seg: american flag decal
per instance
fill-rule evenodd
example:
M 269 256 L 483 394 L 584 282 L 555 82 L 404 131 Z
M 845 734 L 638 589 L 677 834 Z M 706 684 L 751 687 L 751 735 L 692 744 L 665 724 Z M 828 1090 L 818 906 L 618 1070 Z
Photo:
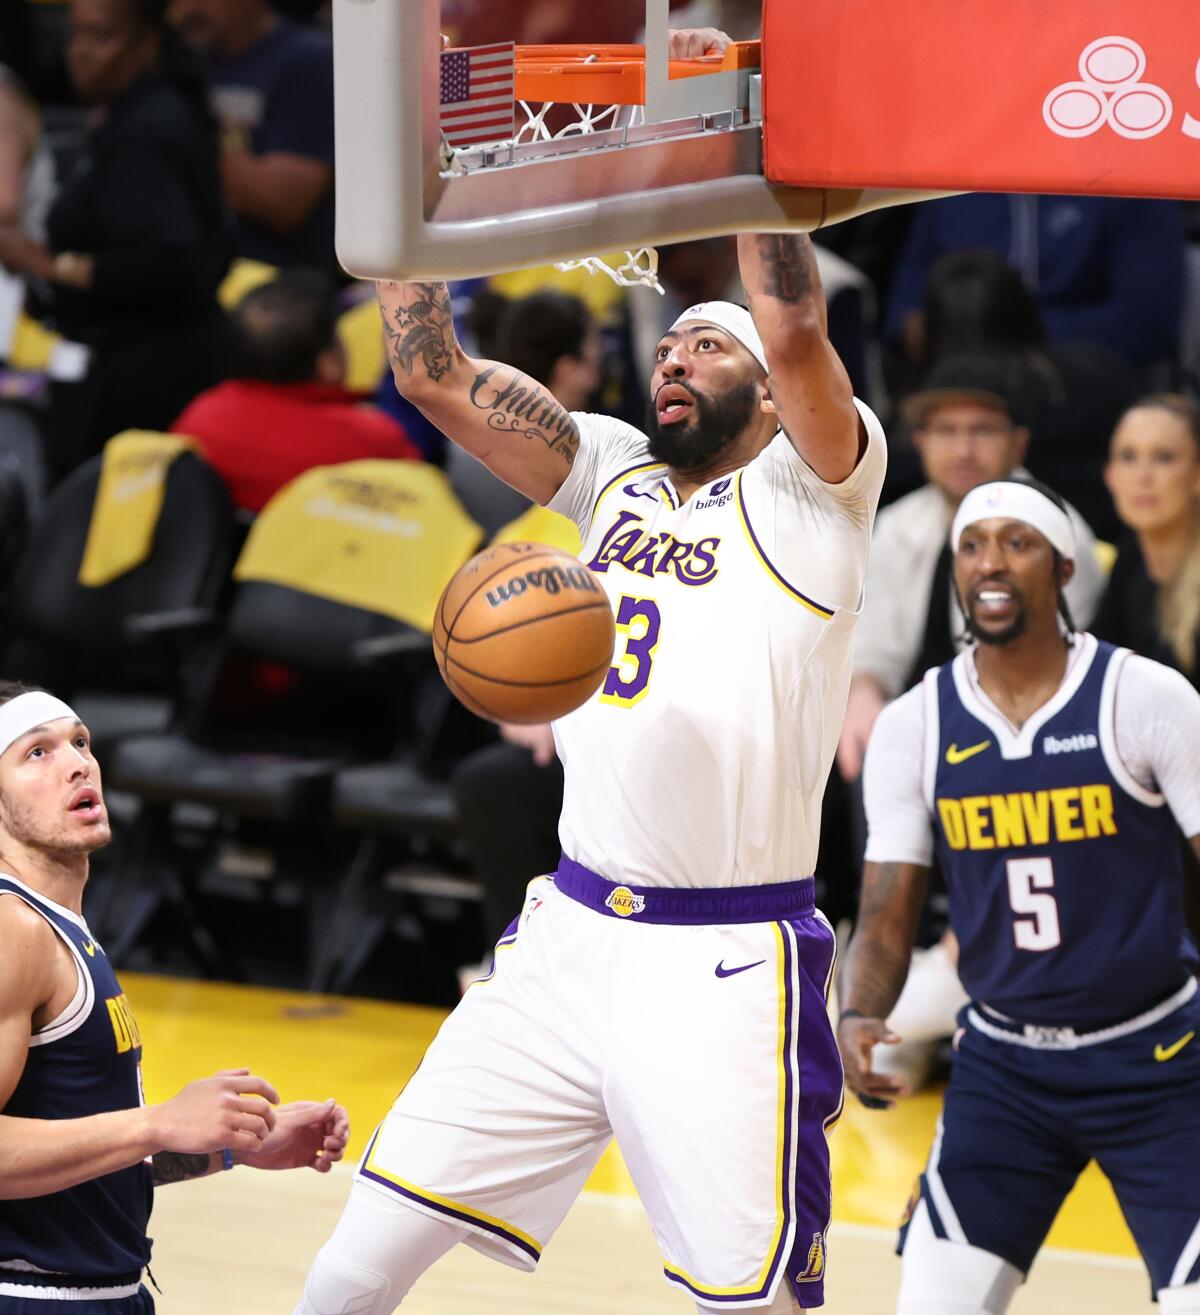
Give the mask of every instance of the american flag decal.
M 440 78 L 440 127 L 449 145 L 455 147 L 502 141 L 512 137 L 514 125 L 514 43 L 492 45 L 448 50 L 441 53 Z

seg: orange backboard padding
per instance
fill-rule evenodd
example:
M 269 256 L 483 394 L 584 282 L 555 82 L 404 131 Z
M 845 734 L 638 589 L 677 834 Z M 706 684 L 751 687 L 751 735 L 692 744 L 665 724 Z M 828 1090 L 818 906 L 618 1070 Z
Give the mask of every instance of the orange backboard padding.
M 795 186 L 1005 191 L 1200 198 L 1200 5 L 1194 0 L 773 0 L 764 0 L 764 171 L 770 182 Z
M 516 46 L 515 55 L 515 93 L 518 99 L 534 102 L 629 105 L 645 103 L 645 53 L 643 45 L 572 45 Z M 730 70 L 759 67 L 760 42 L 734 42 L 722 55 L 670 60 L 670 78 L 683 78 Z

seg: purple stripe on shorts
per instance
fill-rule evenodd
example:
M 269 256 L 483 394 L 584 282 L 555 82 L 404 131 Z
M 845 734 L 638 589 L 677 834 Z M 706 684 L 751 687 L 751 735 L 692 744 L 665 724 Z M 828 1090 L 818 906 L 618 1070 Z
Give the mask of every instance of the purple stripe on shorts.
M 401 1197 L 469 1226 L 484 1230 L 504 1240 L 530 1257 L 535 1264 L 540 1260 L 540 1251 L 521 1238 L 499 1225 L 457 1209 L 440 1201 L 431 1199 L 418 1191 L 408 1188 L 372 1170 L 368 1167 L 379 1133 L 378 1129 L 364 1156 L 359 1171 L 360 1175 L 384 1187 Z
M 785 1273 L 802 1308 L 812 1309 L 823 1305 L 826 1261 L 826 1235 L 830 1214 L 830 1167 L 828 1133 L 841 1110 L 843 1095 L 843 1072 L 836 1042 L 827 1014 L 825 988 L 835 953 L 834 934 L 822 918 L 791 923 L 784 932 L 794 938 L 797 955 L 800 1028 L 797 1091 L 799 1133 L 795 1182 L 796 1237 Z
M 814 878 L 808 877 L 791 882 L 739 887 L 695 888 L 631 886 L 613 882 L 563 855 L 554 876 L 555 884 L 566 895 L 602 915 L 639 922 L 676 925 L 714 925 L 794 920 L 810 917 L 815 909 Z

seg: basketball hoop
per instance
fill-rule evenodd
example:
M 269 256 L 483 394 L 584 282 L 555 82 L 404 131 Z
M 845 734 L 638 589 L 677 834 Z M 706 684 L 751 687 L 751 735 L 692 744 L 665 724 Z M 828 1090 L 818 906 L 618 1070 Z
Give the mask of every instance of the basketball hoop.
M 493 143 L 443 151 L 444 171 L 469 174 L 501 165 L 562 155 L 575 150 L 592 151 L 616 148 L 648 131 L 646 105 L 646 53 L 642 45 L 604 45 L 515 46 L 514 100 L 515 110 L 512 136 Z M 554 262 L 558 270 L 582 268 L 593 274 L 603 273 L 621 287 L 646 286 L 664 294 L 657 276 L 658 256 L 653 246 L 624 250 L 623 257 L 592 255 Z M 759 42 L 734 43 L 722 54 L 668 61 L 670 82 L 722 73 L 746 71 L 739 85 L 744 88 L 759 62 Z M 725 111 L 726 126 L 745 121 L 750 96 L 745 94 Z M 652 128 L 656 135 L 670 131 L 669 124 L 655 124 Z

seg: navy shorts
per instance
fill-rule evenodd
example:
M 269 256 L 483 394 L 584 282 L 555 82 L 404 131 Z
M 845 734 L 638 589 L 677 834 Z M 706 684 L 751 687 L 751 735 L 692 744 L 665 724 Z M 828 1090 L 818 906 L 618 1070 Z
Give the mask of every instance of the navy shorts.
M 1086 1165 L 1094 1159 L 1110 1181 L 1150 1275 L 1153 1291 L 1200 1279 L 1200 997 L 1199 993 L 1156 1023 L 1112 1040 L 1065 1050 L 1040 1049 L 997 1039 L 980 1030 L 980 1012 L 970 1006 L 960 1016 L 961 1030 L 939 1130 L 919 1190 L 937 1236 L 982 1248 L 1027 1274 L 1063 1202 Z
M 154 1315 L 155 1304 L 149 1291 L 143 1284 L 135 1294 L 126 1297 L 86 1300 L 72 1300 L 0 1294 L 0 1315 Z

